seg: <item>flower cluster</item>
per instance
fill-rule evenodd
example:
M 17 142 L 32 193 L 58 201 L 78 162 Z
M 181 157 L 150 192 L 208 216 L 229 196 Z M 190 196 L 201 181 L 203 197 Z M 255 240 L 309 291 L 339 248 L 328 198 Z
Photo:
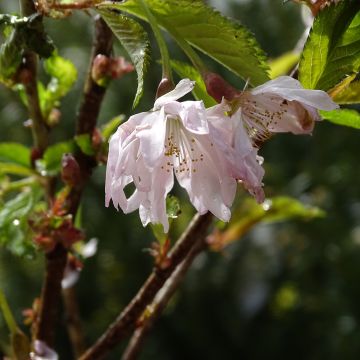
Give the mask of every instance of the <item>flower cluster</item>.
M 169 225 L 166 213 L 166 197 L 174 185 L 174 174 L 181 187 L 186 190 L 193 205 L 201 215 L 209 211 L 223 221 L 229 221 L 231 214 L 230 209 L 236 193 L 237 182 L 241 182 L 248 191 L 261 203 L 264 199 L 262 158 L 258 156 L 257 143 L 266 139 L 273 132 L 291 132 L 295 134 L 311 133 L 315 121 L 320 120 L 317 109 L 330 110 L 338 107 L 325 92 L 317 90 L 304 90 L 297 80 L 284 76 L 266 83 L 250 91 L 244 91 L 230 104 L 224 100 L 219 104 L 206 110 L 202 101 L 187 101 L 181 102 L 177 100 L 191 91 L 195 83 L 187 79 L 180 81 L 176 88 L 156 100 L 152 110 L 131 116 L 127 122 L 121 125 L 111 139 L 110 144 L 106 178 L 106 206 L 112 201 L 116 208 L 120 208 L 126 213 L 139 209 L 140 217 L 144 226 L 150 222 L 161 223 L 167 233 Z M 125 189 L 132 182 L 136 187 L 130 197 L 126 196 Z

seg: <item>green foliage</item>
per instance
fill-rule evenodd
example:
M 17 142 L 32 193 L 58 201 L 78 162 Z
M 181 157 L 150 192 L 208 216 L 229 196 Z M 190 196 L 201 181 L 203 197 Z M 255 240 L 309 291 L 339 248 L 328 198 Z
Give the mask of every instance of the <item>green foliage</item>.
M 0 162 L 0 174 L 10 174 L 19 176 L 24 177 L 26 177 L 34 175 L 34 171 L 28 167 L 22 165 L 14 164 L 16 163 L 4 162 Z
M 12 77 L 16 74 L 17 70 L 21 63 L 22 55 L 22 50 L 24 45 L 22 36 L 17 30 L 13 30 L 4 43 L 0 46 L 0 81 L 7 85 L 11 85 L 12 81 Z
M 54 50 L 54 46 L 50 38 L 46 35 L 41 18 L 40 14 L 36 14 L 25 18 L 19 18 L 9 15 L 3 15 L 0 18 L 0 22 L 8 25 L 14 27 L 14 28 L 0 48 L 0 81 L 7 85 L 11 85 L 13 80 L 12 79 L 21 63 L 24 50 L 31 50 L 43 57 L 49 57 Z
M 77 78 L 77 70 L 72 62 L 54 53 L 53 55 L 44 61 L 44 70 L 52 77 L 45 90 L 45 88 L 41 85 L 39 85 L 40 104 L 44 117 L 47 118 L 50 112 L 54 107 L 59 105 L 59 100 L 65 96 L 70 90 L 74 84 Z
M 274 79 L 279 76 L 288 74 L 290 70 L 294 68 L 298 62 L 299 60 L 300 55 L 299 54 L 292 51 L 286 53 L 275 59 L 272 59 L 269 63 L 270 70 L 269 73 L 271 79 Z
M 171 62 L 171 66 L 176 73 L 182 78 L 188 78 L 196 82 L 193 91 L 192 90 L 194 97 L 198 100 L 203 100 L 205 107 L 210 107 L 217 104 L 215 100 L 207 93 L 205 84 L 199 72 L 195 68 L 188 64 L 180 61 L 172 60 Z
M 80 134 L 82 135 L 77 135 L 75 138 L 75 142 L 79 147 L 83 153 L 89 156 L 93 156 L 95 153 L 92 143 L 92 140 L 90 135 L 88 134 Z
M 51 146 L 47 148 L 44 154 L 43 158 L 36 161 L 36 167 L 39 172 L 43 175 L 52 176 L 57 174 L 61 169 L 61 164 L 62 158 L 64 153 L 70 153 L 74 152 L 75 146 L 73 141 L 69 141 L 65 142 L 60 142 Z
M 150 45 L 147 33 L 139 23 L 131 18 L 128 17 L 121 14 L 117 11 L 110 10 L 105 8 L 103 8 L 98 11 L 119 40 L 124 48 L 126 50 L 135 66 L 136 72 L 137 72 L 138 84 L 137 90 L 133 104 L 133 108 L 136 107 L 143 93 L 144 79 L 148 66 L 150 55 Z
M 28 222 L 29 216 L 37 204 L 42 194 L 41 190 L 36 187 L 32 188 L 20 193 L 14 198 L 1 205 L 0 210 L 0 245 L 4 246 L 14 254 L 20 256 L 32 256 L 35 248 L 31 240 L 31 233 Z
M 346 88 L 334 97 L 334 101 L 338 103 L 339 104 L 356 104 L 360 103 L 360 80 L 356 80 L 352 82 L 346 87 Z
M 254 37 L 248 30 L 238 23 L 225 17 L 220 13 L 200 1 L 180 0 L 173 0 L 169 1 L 159 0 L 148 0 L 148 5 L 160 25 L 176 38 L 180 36 L 196 48 L 200 50 L 244 79 L 248 80 L 253 85 L 257 85 L 261 84 L 269 79 L 267 73 L 268 68 L 265 60 L 265 56 Z M 119 3 L 104 2 L 101 7 L 116 8 L 137 16 L 146 20 L 146 17 L 140 5 L 134 0 L 129 0 L 125 2 Z
M 116 130 L 121 123 L 125 120 L 125 116 L 124 115 L 120 115 L 112 119 L 107 123 L 102 126 L 101 130 L 101 134 L 103 138 L 104 142 L 108 142 L 111 136 Z
M 338 109 L 340 110 L 326 111 L 320 111 L 321 116 L 326 120 L 327 120 L 335 124 L 350 127 L 357 129 L 360 129 L 360 114 L 359 112 L 355 110 L 345 109 Z
M 340 1 L 337 5 L 328 6 L 315 18 L 313 26 L 303 52 L 299 67 L 299 79 L 305 88 L 328 90 L 336 85 L 347 75 L 359 71 L 360 63 L 360 3 L 356 0 Z
M 30 168 L 30 150 L 26 147 L 25 146 L 18 143 L 6 142 L 2 143 L 0 143 L 0 161 L 10 162 L 13 163 L 24 166 L 25 167 Z

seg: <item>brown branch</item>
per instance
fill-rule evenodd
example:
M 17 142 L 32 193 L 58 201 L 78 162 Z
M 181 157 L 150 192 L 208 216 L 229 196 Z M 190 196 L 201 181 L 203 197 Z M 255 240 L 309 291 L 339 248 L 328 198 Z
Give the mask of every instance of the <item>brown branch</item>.
M 135 360 L 137 357 L 142 347 L 145 338 L 149 331 L 166 307 L 169 301 L 177 289 L 184 278 L 189 268 L 198 254 L 207 247 L 204 234 L 201 234 L 204 236 L 199 237 L 185 258 L 174 271 L 157 294 L 153 302 L 149 307 L 150 314 L 134 332 L 122 357 L 122 360 Z
M 196 240 L 200 237 L 202 238 L 211 222 L 213 217 L 210 213 L 203 215 L 196 215 L 191 222 L 186 230 L 174 246 L 169 255 L 169 265 L 166 269 L 155 268 L 142 287 L 136 295 L 114 322 L 90 349 L 87 350 L 85 354 L 80 357 L 80 360 L 90 360 L 101 359 L 113 349 L 128 333 L 135 326 L 136 322 L 143 313 L 146 308 L 153 300 L 155 296 L 173 272 L 188 254 Z
M 55 249 L 46 254 L 46 273 L 45 280 L 42 291 L 39 315 L 37 323 L 36 338 L 45 342 L 48 346 L 52 347 L 54 341 L 56 320 L 59 300 L 61 296 L 61 284 L 67 259 L 67 251 L 62 244 L 58 243 Z M 95 38 L 88 72 L 85 84 L 83 100 L 77 118 L 76 134 L 80 134 L 87 133 L 91 136 L 95 127 L 100 108 L 106 89 L 98 86 L 92 81 L 91 74 L 91 68 L 93 60 L 97 54 L 110 55 L 112 47 L 113 39 L 112 33 L 104 22 L 98 17 L 95 21 Z M 81 171 L 82 179 L 77 186 L 74 186 L 65 200 L 65 206 L 70 214 L 75 216 L 79 205 L 83 189 L 96 163 L 94 159 L 79 153 L 76 157 L 79 162 Z
M 79 309 L 76 294 L 76 290 L 74 286 L 68 287 L 70 288 L 63 289 L 63 297 L 66 315 L 66 323 L 68 331 L 74 354 L 76 358 L 80 356 L 85 350 L 85 344 L 84 337 L 82 329 L 81 320 L 79 314 Z
M 37 55 L 31 51 L 26 51 L 23 58 L 23 63 L 21 69 L 22 77 L 28 105 L 28 111 L 32 124 L 31 128 L 35 147 L 38 151 L 40 157 L 48 145 L 49 138 L 48 135 L 48 128 L 43 118 L 40 107 L 38 90 L 37 89 Z M 20 0 L 21 14 L 24 16 L 29 16 L 36 12 L 33 1 L 31 0 Z

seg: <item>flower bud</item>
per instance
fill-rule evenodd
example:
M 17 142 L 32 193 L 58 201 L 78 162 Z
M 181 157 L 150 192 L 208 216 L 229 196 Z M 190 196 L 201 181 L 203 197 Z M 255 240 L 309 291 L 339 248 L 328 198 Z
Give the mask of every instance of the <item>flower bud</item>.
M 62 160 L 62 167 L 61 174 L 62 180 L 66 185 L 73 186 L 79 183 L 81 179 L 81 173 L 79 165 L 77 161 L 73 155 L 69 153 L 63 155 Z
M 213 73 L 207 73 L 204 78 L 205 83 L 207 92 L 211 96 L 219 103 L 221 103 L 223 97 L 224 98 L 229 101 L 230 101 L 236 96 L 240 94 L 240 92 L 223 79 L 219 74 Z

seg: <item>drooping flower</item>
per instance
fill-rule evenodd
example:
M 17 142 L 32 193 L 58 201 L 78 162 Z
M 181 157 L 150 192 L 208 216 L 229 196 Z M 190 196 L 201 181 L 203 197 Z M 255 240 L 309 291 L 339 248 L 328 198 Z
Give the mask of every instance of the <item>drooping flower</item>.
M 181 187 L 186 189 L 192 203 L 200 215 L 209 211 L 221 220 L 228 221 L 231 215 L 229 208 L 233 201 L 236 191 L 236 180 L 232 175 L 223 151 L 234 151 L 227 145 L 227 139 L 220 139 L 228 134 L 217 132 L 208 119 L 209 113 L 205 108 L 202 101 L 176 101 L 181 97 L 190 92 L 195 84 L 186 78 L 178 84 L 174 90 L 158 98 L 155 103 L 152 111 L 140 113 L 129 118 L 127 122 L 121 125 L 111 139 L 110 143 L 106 177 L 106 206 L 112 201 L 115 207 L 120 208 L 126 213 L 131 212 L 139 208 L 140 217 L 144 226 L 150 222 L 162 224 L 166 233 L 169 227 L 166 211 L 166 197 L 174 184 L 174 173 Z M 222 115 L 217 118 L 218 125 L 226 127 L 229 118 L 225 117 L 224 110 L 219 110 Z M 125 187 L 131 183 L 135 184 L 135 190 L 128 199 L 125 195 Z
M 318 110 L 332 110 L 338 108 L 338 105 L 334 103 L 326 92 L 319 90 L 308 90 L 303 88 L 300 82 L 288 76 L 281 76 L 249 91 L 244 91 L 239 98 L 239 103 L 242 120 L 248 133 L 252 139 L 261 141 L 269 137 L 271 133 L 284 132 L 291 132 L 295 134 L 308 134 L 312 132 L 316 120 L 321 120 Z

